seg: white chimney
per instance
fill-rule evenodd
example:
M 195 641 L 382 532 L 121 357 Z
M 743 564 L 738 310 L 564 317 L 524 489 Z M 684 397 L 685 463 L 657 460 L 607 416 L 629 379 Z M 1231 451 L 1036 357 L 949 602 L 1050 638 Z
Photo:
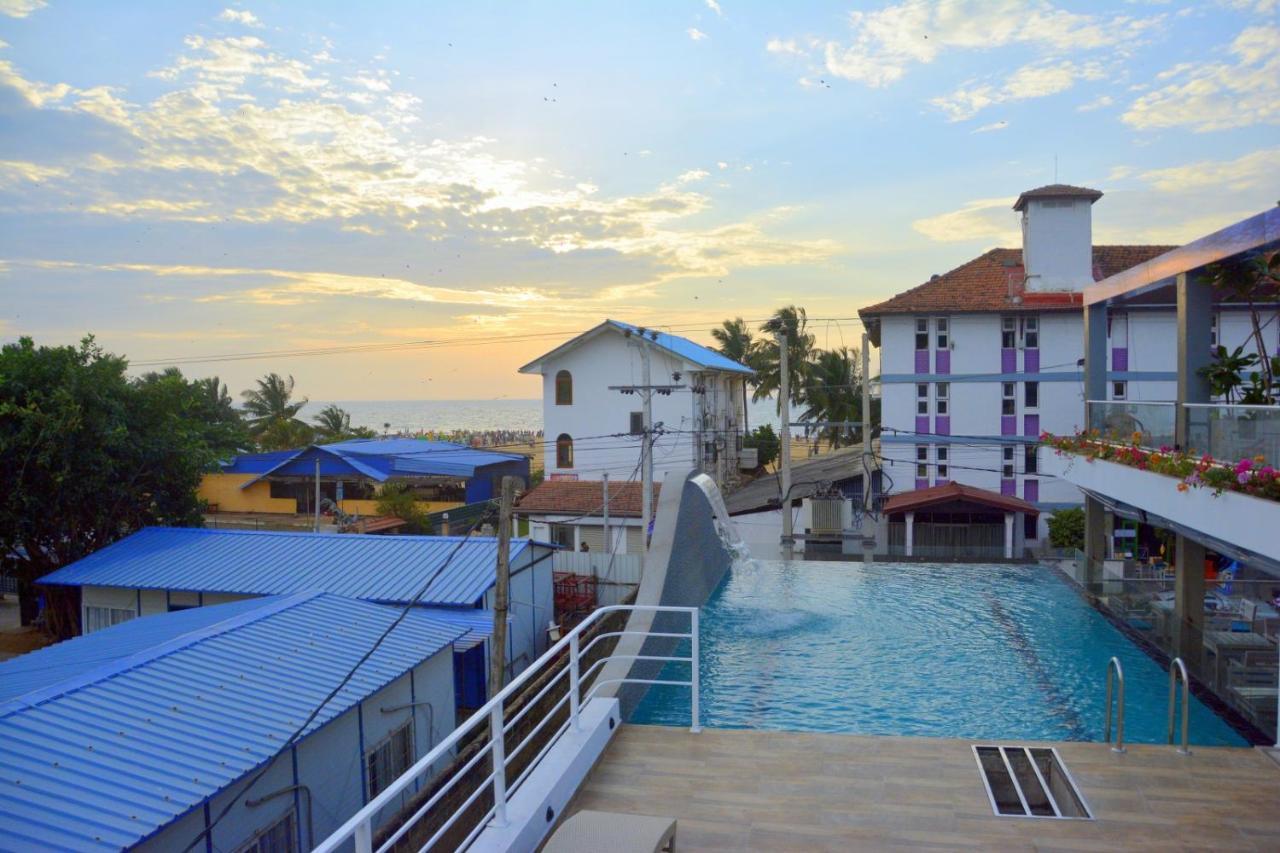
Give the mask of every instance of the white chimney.
M 1055 184 L 1022 193 L 1013 208 L 1021 213 L 1023 264 L 1026 276 L 1025 290 L 1029 292 L 1079 291 L 1094 281 L 1091 224 L 1091 206 L 1103 193 L 1092 189 Z

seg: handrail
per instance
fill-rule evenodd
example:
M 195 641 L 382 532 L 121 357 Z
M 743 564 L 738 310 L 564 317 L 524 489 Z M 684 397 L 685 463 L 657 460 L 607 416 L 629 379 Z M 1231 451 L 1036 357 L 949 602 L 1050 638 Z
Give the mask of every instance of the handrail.
M 487 753 L 492 756 L 493 771 L 439 829 L 426 847 L 430 847 L 487 788 L 492 788 L 494 803 L 471 835 L 475 835 L 491 819 L 494 826 L 506 825 L 507 795 L 518 786 L 550 747 L 550 741 L 510 789 L 507 785 L 506 731 L 527 713 L 526 707 L 509 723 L 504 720 L 506 701 L 564 652 L 568 651 L 569 693 L 569 718 L 551 738 L 551 743 L 569 729 L 580 729 L 580 681 L 584 676 L 580 669 L 580 638 L 586 630 L 607 615 L 617 612 L 683 613 L 690 616 L 689 633 L 622 632 L 691 640 L 692 652 L 690 658 L 650 656 L 646 659 L 691 663 L 691 680 L 660 682 L 692 687 L 691 731 L 699 732 L 699 608 L 658 605 L 610 605 L 597 608 L 401 775 L 314 848 L 315 853 L 329 853 L 353 841 L 356 853 L 373 853 L 374 818 L 435 765 L 448 757 L 457 745 L 479 728 L 489 730 L 489 742 L 469 761 L 462 772 L 455 773 L 380 849 L 390 849 L 412 824 L 421 818 Z M 511 750 L 510 756 L 518 754 L 546 720 L 542 721 Z M 651 680 L 622 678 L 610 682 L 655 683 Z M 564 673 L 557 673 L 550 681 L 557 682 Z M 547 684 L 537 696 L 546 695 Z M 563 707 L 563 698 L 553 711 Z
M 1157 401 L 1135 400 L 1085 400 L 1086 404 L 1130 405 L 1149 405 L 1174 406 L 1178 405 L 1176 401 Z M 1186 406 L 1191 404 L 1182 404 Z
M 1248 409 L 1280 411 L 1280 407 L 1273 405 L 1243 404 L 1226 403 L 1182 403 L 1185 408 Z
M 1183 687 L 1182 691 L 1181 746 L 1176 750 L 1179 754 L 1190 755 L 1189 742 L 1189 679 L 1185 663 L 1181 657 L 1177 657 L 1170 663 L 1170 672 L 1168 696 L 1168 727 L 1167 734 L 1168 742 L 1171 746 L 1174 742 L 1175 724 L 1175 698 L 1177 679 L 1181 677 Z
M 1106 679 L 1106 706 L 1104 742 L 1109 743 L 1111 738 L 1113 680 L 1113 673 L 1118 684 L 1117 723 L 1117 733 L 1116 742 L 1111 751 L 1117 753 L 1125 753 L 1124 739 L 1125 684 L 1123 671 L 1120 660 L 1114 656 L 1108 661 Z

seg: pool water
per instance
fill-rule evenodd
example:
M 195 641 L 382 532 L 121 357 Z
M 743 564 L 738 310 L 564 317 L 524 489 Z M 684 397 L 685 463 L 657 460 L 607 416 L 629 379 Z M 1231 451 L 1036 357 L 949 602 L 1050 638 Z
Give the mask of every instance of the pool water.
M 703 609 L 701 635 L 701 723 L 716 727 L 990 739 L 1103 740 L 1105 675 L 1109 657 L 1119 657 L 1126 677 L 1126 741 L 1162 744 L 1166 740 L 1168 675 L 1047 567 L 956 564 L 883 564 L 745 561 L 737 564 Z M 632 715 L 633 722 L 688 726 L 690 697 L 688 687 L 654 686 Z M 1246 746 L 1248 742 L 1193 696 L 1190 731 L 1193 744 Z M 688 664 L 668 664 L 669 677 L 687 678 Z M 687 640 L 679 654 L 688 655 Z

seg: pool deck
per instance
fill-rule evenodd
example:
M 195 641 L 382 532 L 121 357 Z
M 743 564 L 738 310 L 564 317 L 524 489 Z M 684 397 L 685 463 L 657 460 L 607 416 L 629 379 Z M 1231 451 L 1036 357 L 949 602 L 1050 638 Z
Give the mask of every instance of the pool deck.
M 1280 850 L 1280 766 L 1261 749 L 1193 748 L 1189 758 L 1166 746 L 1132 745 L 1122 756 L 1097 743 L 1054 743 L 1095 815 L 1094 821 L 994 817 L 968 740 L 708 729 L 694 735 L 685 729 L 624 724 L 566 811 L 589 809 L 677 817 L 677 850 L 800 850 L 955 849 L 1040 850 Z

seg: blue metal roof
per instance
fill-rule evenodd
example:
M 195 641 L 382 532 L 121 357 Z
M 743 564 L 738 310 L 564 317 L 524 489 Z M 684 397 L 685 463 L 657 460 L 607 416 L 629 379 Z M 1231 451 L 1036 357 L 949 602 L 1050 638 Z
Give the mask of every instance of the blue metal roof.
M 266 476 L 313 476 L 317 459 L 323 476 L 363 477 L 379 482 L 395 477 L 436 476 L 470 478 L 480 469 L 495 465 L 528 465 L 526 456 L 467 447 L 459 444 L 412 439 L 359 439 L 323 445 L 315 445 L 295 450 L 241 456 L 223 466 L 223 473 L 251 473 L 259 476 L 241 486 L 246 488 Z
M 412 600 L 430 579 L 430 584 L 418 600 L 425 605 L 473 607 L 495 582 L 497 539 L 490 537 L 396 536 L 188 528 L 151 527 L 140 531 L 40 579 L 45 584 L 179 590 L 196 592 L 265 595 L 315 591 L 377 602 L 404 602 Z M 550 545 L 519 539 L 511 541 L 510 557 L 513 562 L 529 548 L 552 549 Z
M 43 659 L 80 657 L 86 662 L 79 672 L 0 705 L 0 845 L 7 849 L 117 850 L 142 841 L 271 759 L 311 712 L 397 617 L 398 609 L 312 592 L 203 608 L 202 625 L 194 626 L 185 612 L 145 617 L 0 664 L 0 681 L 10 668 L 26 670 Z M 428 612 L 414 610 L 305 729 L 308 735 L 459 638 L 460 628 L 435 621 Z M 120 656 L 115 639 L 126 636 L 134 652 Z M 152 638 L 150 646 L 137 645 L 144 633 Z
M 655 330 L 646 329 L 646 337 L 657 345 L 690 362 L 708 368 L 751 375 L 755 373 L 753 369 L 730 359 L 721 353 L 682 337 Z M 639 332 L 639 327 L 620 321 L 608 320 L 607 323 L 615 328 L 635 334 Z M 656 331 L 656 340 L 651 334 Z

